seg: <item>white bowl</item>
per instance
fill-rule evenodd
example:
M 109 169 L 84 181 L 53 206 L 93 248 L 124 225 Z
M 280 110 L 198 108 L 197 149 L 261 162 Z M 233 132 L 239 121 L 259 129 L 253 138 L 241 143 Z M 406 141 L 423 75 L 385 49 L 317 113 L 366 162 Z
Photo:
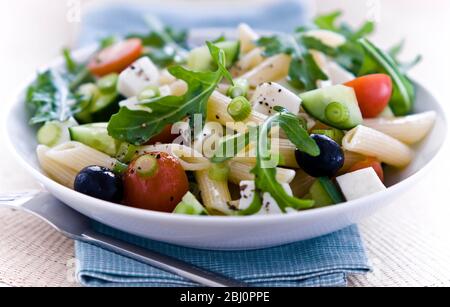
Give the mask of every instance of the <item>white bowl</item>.
M 120 230 L 146 238 L 194 248 L 225 250 L 244 250 L 271 247 L 308 239 L 328 234 L 354 224 L 395 200 L 401 194 L 412 187 L 430 168 L 431 161 L 436 157 L 444 142 L 447 130 L 447 125 L 443 109 L 432 95 L 421 86 L 417 84 L 417 97 L 415 112 L 434 110 L 438 115 L 435 127 L 429 136 L 421 143 L 415 146 L 416 156 L 410 167 L 400 171 L 388 170 L 387 181 L 389 188 L 385 191 L 357 200 L 334 206 L 286 215 L 242 217 L 200 217 L 168 214 L 131 208 L 107 202 L 78 193 L 61 185 L 50 179 L 40 170 L 35 153 L 36 145 L 35 128 L 28 126 L 28 115 L 25 107 L 24 98 L 26 87 L 34 77 L 21 88 L 13 103 L 6 122 L 6 132 L 16 156 L 33 176 L 42 183 L 49 192 L 74 209 L 95 220 Z M 192 32 L 193 41 L 199 42 L 216 37 L 227 30 L 202 30 Z M 74 53 L 77 59 L 83 59 L 93 51 L 92 47 Z M 47 67 L 61 67 L 63 60 L 59 59 Z

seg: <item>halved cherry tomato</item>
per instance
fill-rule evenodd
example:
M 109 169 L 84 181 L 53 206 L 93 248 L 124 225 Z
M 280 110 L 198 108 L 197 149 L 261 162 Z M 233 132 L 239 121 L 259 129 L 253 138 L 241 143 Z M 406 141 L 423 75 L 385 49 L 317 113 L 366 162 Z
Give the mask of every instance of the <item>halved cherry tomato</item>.
M 361 77 L 347 83 L 344 85 L 351 87 L 355 90 L 359 105 L 364 118 L 373 118 L 378 116 L 387 106 L 392 96 L 393 87 L 391 78 L 387 75 L 383 74 L 374 74 Z
M 363 169 L 371 167 L 373 168 L 382 182 L 384 182 L 384 172 L 380 161 L 375 158 L 368 157 L 367 159 L 356 163 L 350 168 L 348 172 L 352 172 Z
M 159 143 L 165 144 L 169 144 L 173 142 L 179 135 L 180 134 L 172 134 L 172 125 L 167 125 L 161 133 L 155 136 L 149 140 L 146 144 L 147 145 L 153 145 Z
M 139 39 L 129 39 L 117 43 L 99 52 L 91 61 L 88 65 L 88 69 L 96 76 L 104 76 L 113 73 L 120 73 L 135 61 L 142 55 L 143 47 L 142 41 Z
M 123 178 L 124 182 L 124 204 L 132 207 L 163 212 L 172 212 L 182 199 L 189 189 L 189 184 L 187 175 L 180 163 L 176 158 L 166 153 L 158 152 L 153 152 L 139 157 L 131 163 Z

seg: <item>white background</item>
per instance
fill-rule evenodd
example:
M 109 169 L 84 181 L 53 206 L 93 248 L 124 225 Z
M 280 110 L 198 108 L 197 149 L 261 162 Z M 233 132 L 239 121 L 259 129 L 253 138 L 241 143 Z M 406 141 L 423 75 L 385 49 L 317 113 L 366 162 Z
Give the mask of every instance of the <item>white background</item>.
M 423 62 L 412 71 L 411 75 L 431 90 L 448 110 L 450 110 L 450 80 L 449 76 L 450 66 L 450 1 L 446 0 L 425 1 L 421 0 L 324 0 L 316 1 L 318 11 L 330 11 L 337 8 L 343 9 L 347 20 L 356 24 L 375 15 L 378 19 L 378 30 L 374 40 L 383 47 L 389 47 L 404 38 L 407 42 L 404 58 L 409 59 L 420 53 L 424 56 Z M 27 76 L 59 54 L 63 46 L 70 46 L 74 40 L 78 24 L 67 22 L 68 0 L 15 0 L 13 1 L 0 1 L 0 111 L 7 105 L 13 92 Z M 450 216 L 443 214 L 442 208 L 450 205 L 448 194 L 450 165 L 448 161 L 450 152 L 448 142 L 445 150 L 432 173 L 427 176 L 418 186 L 396 201 L 393 206 L 402 206 L 400 220 L 411 218 L 408 206 L 428 206 L 426 217 L 418 217 L 416 223 L 421 223 L 430 233 L 439 235 L 441 244 L 450 247 L 450 227 L 447 221 Z M 37 185 L 14 161 L 9 153 L 5 152 L 4 147 L 0 145 L 0 191 L 23 190 Z M 373 224 L 373 220 L 369 220 L 362 224 L 365 230 Z M 388 209 L 373 218 L 379 218 L 390 213 Z M 99 2 L 103 0 L 82 0 L 83 3 Z M 3 143 L 3 130 L 0 143 Z

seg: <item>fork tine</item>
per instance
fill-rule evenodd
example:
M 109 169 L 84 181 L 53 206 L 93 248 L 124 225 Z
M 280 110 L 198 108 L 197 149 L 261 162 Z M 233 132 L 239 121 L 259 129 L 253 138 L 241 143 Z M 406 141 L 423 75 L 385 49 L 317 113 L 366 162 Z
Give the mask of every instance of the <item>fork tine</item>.
M 22 199 L 30 198 L 39 193 L 39 191 L 24 191 L 22 192 L 17 192 L 2 194 L 0 194 L 0 205 L 9 205 L 13 203 Z

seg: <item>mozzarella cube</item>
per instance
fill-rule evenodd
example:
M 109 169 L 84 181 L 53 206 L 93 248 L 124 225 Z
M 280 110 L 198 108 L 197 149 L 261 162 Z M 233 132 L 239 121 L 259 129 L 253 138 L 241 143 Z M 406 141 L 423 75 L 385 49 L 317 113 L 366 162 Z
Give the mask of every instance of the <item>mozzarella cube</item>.
M 245 210 L 249 208 L 254 199 L 256 187 L 255 186 L 255 181 L 241 181 L 240 184 L 240 193 L 241 197 L 239 201 L 239 210 Z
M 151 60 L 147 57 L 143 57 L 135 62 L 122 72 L 119 77 L 118 84 L 118 89 L 119 93 L 128 98 L 139 95 L 143 90 L 149 86 L 157 86 L 159 82 L 159 73 L 158 69 Z
M 386 190 L 386 188 L 372 167 L 368 168 L 349 173 L 336 178 L 338 184 L 347 201 L 358 199 L 378 192 Z
M 270 193 L 265 192 L 263 195 L 262 208 L 258 214 L 259 215 L 266 215 L 283 214 L 283 212 L 280 208 L 278 204 L 275 200 L 270 194 Z M 293 196 L 293 193 L 291 188 L 289 184 L 285 183 L 281 185 L 288 195 Z M 288 210 L 287 211 L 288 213 L 292 213 L 292 211 Z
M 252 203 L 254 199 L 256 190 L 255 181 L 241 181 L 240 186 L 240 190 L 241 198 L 239 201 L 239 210 L 243 211 L 249 208 Z M 265 215 L 284 214 L 275 200 L 268 192 L 263 193 L 262 202 L 262 206 L 261 210 L 254 215 Z M 281 185 L 288 195 L 293 196 L 292 190 L 289 184 L 285 183 Z M 287 207 L 286 211 L 288 214 L 298 212 L 295 210 Z
M 269 83 L 264 83 L 258 86 L 252 98 L 252 103 L 255 111 L 269 116 L 275 113 L 273 109 L 276 105 L 284 108 L 290 112 L 296 115 L 300 112 L 301 100 L 299 96 L 295 95 L 294 93 L 277 83 L 273 82 L 267 82 Z

